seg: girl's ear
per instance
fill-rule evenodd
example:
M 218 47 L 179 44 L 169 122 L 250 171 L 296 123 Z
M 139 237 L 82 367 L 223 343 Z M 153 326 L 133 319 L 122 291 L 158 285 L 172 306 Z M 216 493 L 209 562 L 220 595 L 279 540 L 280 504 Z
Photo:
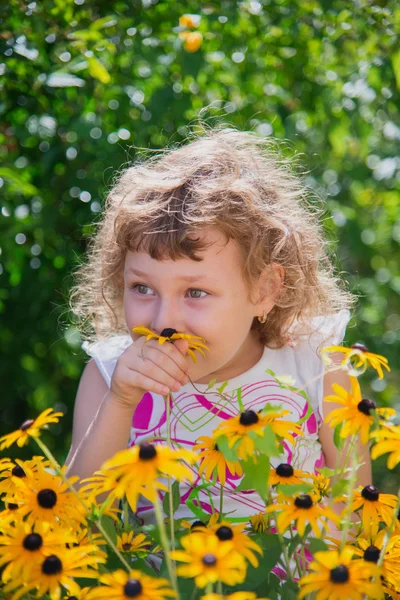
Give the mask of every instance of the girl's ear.
M 264 311 L 268 313 L 272 310 L 279 296 L 283 285 L 285 274 L 284 268 L 280 265 L 274 263 L 267 266 L 261 275 L 258 282 L 256 293 L 257 300 L 255 306 L 256 312 L 255 316 L 261 315 Z

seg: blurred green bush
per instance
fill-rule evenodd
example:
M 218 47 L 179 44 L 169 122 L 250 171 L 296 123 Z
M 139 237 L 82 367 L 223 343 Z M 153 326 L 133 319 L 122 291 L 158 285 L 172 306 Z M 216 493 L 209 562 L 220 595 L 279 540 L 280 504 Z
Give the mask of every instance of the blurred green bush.
M 72 270 L 78 264 L 116 170 L 136 157 L 137 148 L 158 148 L 183 141 L 204 106 L 228 123 L 281 139 L 284 152 L 298 157 L 307 181 L 327 206 L 325 224 L 329 239 L 338 246 L 338 266 L 361 299 L 346 341 L 362 341 L 372 350 L 388 356 L 393 370 L 383 382 L 371 375 L 366 379 L 365 393 L 400 410 L 398 354 L 400 347 L 400 200 L 399 114 L 400 62 L 399 40 L 400 10 L 396 2 L 287 0 L 207 2 L 52 0 L 33 1 L 11 0 L 0 7 L 0 87 L 0 187 L 0 345 L 1 417 L 0 434 L 14 429 L 26 418 L 52 405 L 66 412 L 66 418 L 52 429 L 59 435 L 46 438 L 60 461 L 65 458 L 70 442 L 73 402 L 85 360 L 80 337 L 66 308 Z M 400 474 L 383 471 L 384 459 L 376 464 L 376 480 L 388 491 L 396 490 Z M 178 19 L 187 13 L 195 15 L 180 24 Z

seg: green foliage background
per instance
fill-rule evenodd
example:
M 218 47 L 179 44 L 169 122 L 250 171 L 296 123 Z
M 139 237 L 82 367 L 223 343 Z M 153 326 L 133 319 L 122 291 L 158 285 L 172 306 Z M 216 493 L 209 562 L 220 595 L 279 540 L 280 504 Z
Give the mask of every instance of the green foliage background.
M 113 177 L 122 164 L 135 159 L 136 148 L 158 148 L 183 141 L 201 109 L 211 105 L 222 121 L 285 141 L 284 152 L 299 155 L 309 183 L 327 206 L 325 224 L 329 239 L 337 241 L 338 265 L 361 298 L 346 341 L 359 341 L 389 358 L 393 371 L 381 382 L 372 374 L 364 379 L 365 394 L 400 411 L 398 354 L 400 349 L 400 200 L 399 114 L 400 62 L 400 9 L 395 1 L 285 0 L 207 2 L 51 0 L 32 2 L 11 0 L 1 5 L 0 178 L 2 196 L 0 202 L 0 378 L 1 384 L 0 433 L 11 431 L 27 418 L 52 405 L 67 412 L 65 418 L 46 439 L 62 462 L 69 448 L 73 402 L 85 360 L 80 338 L 66 307 L 72 272 L 80 259 Z M 189 13 L 199 14 L 202 45 L 196 53 L 186 51 L 179 36 L 179 16 Z M 399 484 L 399 470 L 389 474 L 382 460 L 375 465 L 376 481 L 390 492 Z

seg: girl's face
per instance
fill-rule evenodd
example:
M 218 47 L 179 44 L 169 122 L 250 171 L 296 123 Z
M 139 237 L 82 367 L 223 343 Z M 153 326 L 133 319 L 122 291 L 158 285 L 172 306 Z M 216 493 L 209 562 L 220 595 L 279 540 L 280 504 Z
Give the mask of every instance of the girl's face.
M 125 262 L 124 306 L 126 323 L 130 331 L 137 326 L 144 326 L 160 334 L 164 328 L 173 328 L 179 332 L 203 337 L 210 351 L 204 357 L 198 352 L 196 364 L 189 358 L 189 374 L 193 381 L 207 383 L 214 378 L 221 381 L 237 376 L 251 367 L 261 358 L 263 348 L 255 332 L 250 330 L 254 317 L 262 314 L 263 310 L 271 310 L 274 302 L 265 298 L 261 304 L 250 303 L 240 264 L 241 259 L 238 248 L 232 240 L 227 243 L 224 235 L 217 228 L 206 228 L 202 233 L 211 244 L 200 254 L 203 260 L 198 262 L 185 258 L 174 261 L 169 259 L 159 261 L 142 252 L 128 252 Z M 140 337 L 130 332 L 133 340 Z

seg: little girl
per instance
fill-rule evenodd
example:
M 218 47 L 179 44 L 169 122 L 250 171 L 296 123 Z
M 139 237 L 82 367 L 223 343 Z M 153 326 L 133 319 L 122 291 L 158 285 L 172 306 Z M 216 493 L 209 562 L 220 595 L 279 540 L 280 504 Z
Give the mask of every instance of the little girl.
M 228 129 L 219 129 L 125 170 L 108 196 L 103 217 L 90 249 L 87 263 L 79 269 L 77 285 L 72 295 L 75 313 L 91 327 L 93 343 L 83 344 L 91 358 L 83 373 L 76 400 L 72 444 L 67 461 L 70 474 L 88 478 L 103 462 L 125 447 L 147 441 L 164 441 L 167 437 L 165 396 L 171 392 L 170 436 L 173 446 L 192 449 L 199 437 L 205 448 L 217 425 L 240 412 L 238 393 L 241 393 L 242 410 L 260 410 L 267 402 L 291 411 L 287 418 L 300 424 L 303 434 L 294 446 L 284 443 L 284 454 L 272 465 L 290 463 L 292 467 L 314 473 L 325 464 L 335 469 L 338 459 L 332 431 L 322 420 L 336 404 L 322 404 L 335 382 L 350 389 L 347 373 L 339 369 L 325 374 L 320 352 L 324 346 L 342 343 L 352 298 L 334 278 L 315 211 L 306 206 L 304 186 L 288 167 L 265 150 L 265 142 L 251 134 Z M 227 470 L 224 488 L 224 510 L 232 518 L 246 519 L 264 508 L 255 492 L 235 492 L 241 474 Z M 131 332 L 137 326 L 147 327 L 159 335 L 167 328 L 204 338 L 209 349 L 204 356 L 198 353 L 196 362 L 187 354 L 188 342 L 184 339 L 162 344 Z M 176 517 L 193 517 L 185 502 L 196 493 L 196 501 L 205 512 L 212 513 L 210 498 L 219 499 L 221 482 L 204 491 L 198 474 L 193 486 L 181 486 L 181 505 Z M 365 485 L 372 483 L 367 449 L 360 446 L 364 464 L 358 471 L 358 484 Z M 137 515 L 144 523 L 152 521 L 153 508 L 144 501 L 139 504 Z M 280 385 L 282 379 L 304 393 Z M 216 390 L 226 381 L 222 394 Z

